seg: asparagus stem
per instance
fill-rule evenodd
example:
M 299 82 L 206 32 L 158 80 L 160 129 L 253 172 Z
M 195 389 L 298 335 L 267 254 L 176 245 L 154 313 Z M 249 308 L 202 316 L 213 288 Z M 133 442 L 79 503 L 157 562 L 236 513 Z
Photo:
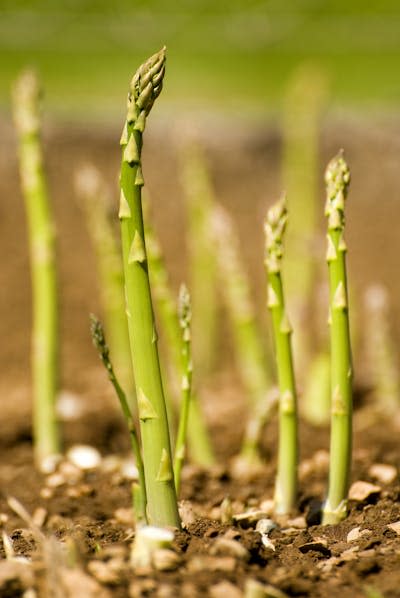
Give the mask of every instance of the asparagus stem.
M 398 358 L 396 347 L 393 341 L 391 328 L 389 299 L 388 290 L 382 285 L 376 284 L 369 287 L 365 295 L 366 320 L 365 331 L 367 355 L 371 384 L 373 388 L 378 408 L 386 415 L 394 414 L 398 411 L 400 400 L 400 382 L 397 364 Z
M 31 355 L 33 386 L 33 429 L 35 460 L 38 466 L 49 455 L 58 453 L 60 449 L 59 433 L 55 410 L 55 404 L 58 385 L 58 307 L 55 256 L 55 228 L 51 212 L 44 173 L 40 134 L 40 111 L 39 107 L 41 91 L 37 77 L 33 72 L 27 71 L 21 75 L 14 87 L 13 98 L 14 119 L 19 143 L 19 163 L 29 235 L 32 290 L 32 351 Z
M 329 270 L 330 302 L 331 371 L 331 429 L 329 486 L 328 497 L 323 510 L 323 524 L 334 524 L 345 518 L 347 511 L 347 496 L 350 476 L 352 441 L 352 367 L 348 307 L 348 297 L 345 256 L 346 247 L 343 235 L 345 222 L 344 210 L 350 178 L 350 173 L 341 151 L 328 165 L 325 176 L 327 188 L 327 198 L 325 212 L 328 219 L 328 240 L 327 259 Z
M 272 386 L 271 374 L 268 369 L 268 363 L 257 323 L 251 298 L 251 291 L 249 281 L 241 261 L 241 253 L 238 240 L 230 216 L 221 206 L 216 206 L 213 211 L 212 221 L 219 275 L 232 326 L 234 345 L 238 361 L 238 366 L 245 389 L 250 401 L 250 418 L 246 429 L 241 451 L 241 455 L 250 460 L 258 460 L 258 445 L 262 427 L 270 411 L 267 395 Z
M 143 452 L 147 500 L 147 516 L 150 525 L 180 527 L 173 472 L 168 423 L 158 354 L 157 339 L 149 280 L 141 200 L 141 189 L 144 183 L 141 166 L 142 137 L 147 117 L 155 100 L 161 91 L 165 67 L 165 47 L 145 62 L 138 70 L 132 80 L 129 94 L 127 119 L 121 138 L 122 152 L 120 210 L 121 231 L 125 281 L 125 291 L 129 334 L 138 405 Z
M 160 321 L 161 329 L 165 336 L 166 345 L 171 367 L 170 381 L 172 387 L 180 386 L 180 380 L 177 384 L 177 375 L 181 370 L 181 334 L 178 314 L 169 284 L 168 275 L 160 246 L 148 217 L 145 224 L 150 279 L 157 311 Z M 191 459 L 198 464 L 206 467 L 215 463 L 215 458 L 209 435 L 201 408 L 199 398 L 192 390 L 188 420 L 188 446 Z M 169 418 L 174 406 L 167 404 Z
M 84 212 L 88 230 L 96 257 L 96 262 L 106 329 L 108 330 L 109 345 L 117 374 L 122 383 L 122 387 L 126 390 L 131 407 L 135 406 L 134 393 L 134 384 L 127 324 L 125 310 L 125 304 L 123 284 L 123 268 L 121 250 L 113 224 L 113 211 L 111 207 L 111 201 L 101 174 L 98 169 L 89 165 L 80 169 L 77 173 L 75 181 L 76 192 L 81 200 L 80 205 Z
M 279 441 L 277 474 L 275 492 L 275 508 L 277 513 L 287 513 L 294 507 L 297 496 L 298 433 L 297 426 L 297 401 L 291 344 L 291 329 L 285 309 L 285 302 L 281 275 L 282 247 L 283 237 L 287 220 L 286 202 L 284 198 L 269 209 L 265 225 L 266 243 L 266 256 L 265 263 L 267 268 L 268 288 L 268 306 L 271 312 L 273 328 L 280 396 L 279 409 Z
M 142 457 L 138 438 L 131 410 L 125 394 L 116 377 L 110 357 L 109 347 L 106 342 L 104 331 L 101 323 L 95 315 L 91 314 L 90 318 L 91 324 L 91 334 L 93 342 L 99 354 L 101 360 L 108 373 L 108 376 L 114 388 L 121 406 L 122 411 L 127 424 L 130 436 L 132 449 L 134 454 L 139 475 L 139 490 L 134 490 L 136 516 L 139 523 L 147 523 L 146 512 L 146 494 L 145 477 Z
M 192 376 L 191 331 L 190 325 L 191 321 L 191 312 L 190 295 L 185 285 L 181 285 L 179 296 L 179 321 L 182 332 L 182 342 L 181 346 L 182 360 L 182 376 L 181 387 L 182 393 L 181 410 L 174 459 L 174 467 L 175 483 L 177 494 L 179 494 L 181 477 L 181 473 L 186 451 L 186 443 L 190 403 L 191 402 Z
M 317 230 L 318 200 L 318 166 L 320 125 L 326 103 L 327 83 L 323 73 L 314 66 L 302 65 L 292 76 L 285 94 L 283 117 L 283 148 L 282 171 L 283 186 L 287 192 L 288 210 L 290 214 L 290 226 L 286 234 L 285 247 L 285 262 L 283 267 L 288 307 L 296 334 L 293 338 L 293 350 L 297 376 L 308 377 L 307 370 L 314 342 L 307 320 L 311 314 L 313 293 L 317 271 L 315 245 Z
M 214 197 L 205 158 L 199 144 L 193 140 L 184 145 L 181 152 L 182 185 L 186 201 L 188 218 L 189 270 L 191 275 L 190 282 L 193 314 L 192 318 L 193 352 L 196 375 L 199 380 L 203 380 L 211 371 L 215 361 L 217 304 L 216 299 L 216 261 L 211 232 L 211 216 Z

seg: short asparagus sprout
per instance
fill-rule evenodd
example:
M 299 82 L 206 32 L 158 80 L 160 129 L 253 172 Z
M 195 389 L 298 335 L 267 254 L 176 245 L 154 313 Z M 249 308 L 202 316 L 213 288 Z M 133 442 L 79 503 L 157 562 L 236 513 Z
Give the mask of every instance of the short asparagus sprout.
M 134 487 L 133 491 L 134 505 L 136 518 L 139 523 L 147 523 L 146 510 L 146 494 L 145 477 L 142 457 L 138 438 L 134 422 L 127 398 L 116 377 L 110 357 L 109 352 L 109 348 L 106 342 L 103 326 L 96 316 L 91 314 L 90 318 L 91 332 L 92 339 L 101 360 L 105 368 L 119 400 L 123 414 L 127 424 L 130 435 L 132 449 L 134 454 L 139 476 L 139 487 Z
M 350 172 L 341 151 L 328 165 L 325 176 L 327 195 L 325 212 L 328 219 L 328 239 L 327 259 L 329 271 L 330 303 L 331 380 L 331 430 L 329 486 L 328 496 L 323 511 L 323 524 L 335 524 L 347 516 L 347 498 L 350 474 L 352 443 L 352 366 L 348 306 L 348 295 L 345 257 L 346 247 L 343 234 L 345 222 L 344 211 L 350 178 Z
M 266 263 L 268 282 L 268 304 L 272 317 L 273 329 L 280 397 L 279 406 L 279 441 L 277 475 L 275 491 L 275 509 L 277 513 L 288 513 L 294 508 L 297 497 L 298 432 L 297 417 L 297 400 L 291 343 L 291 329 L 285 309 L 285 303 L 281 273 L 281 266 L 283 251 L 283 237 L 287 220 L 286 202 L 284 197 L 271 207 L 268 213 L 265 225 L 266 245 Z
M 55 249 L 55 227 L 52 216 L 43 166 L 43 160 L 40 136 L 40 101 L 41 91 L 39 82 L 34 72 L 26 71 L 18 78 L 13 91 L 13 102 L 14 120 L 19 142 L 19 163 L 29 235 L 32 289 L 32 346 L 31 355 L 33 386 L 33 429 L 35 460 L 38 466 L 50 455 L 59 453 L 60 447 L 59 433 L 56 415 L 55 404 L 58 387 L 58 308 Z
M 191 312 L 190 295 L 185 285 L 181 285 L 179 295 L 179 320 L 182 333 L 182 365 L 181 369 L 182 373 L 181 386 L 182 396 L 180 417 L 174 459 L 174 467 L 175 483 L 177 494 L 179 494 L 181 478 L 181 471 L 185 456 L 189 412 L 191 399 L 192 381 L 192 372 L 191 335 Z
M 121 225 L 127 316 L 141 434 L 146 487 L 148 521 L 151 525 L 180 527 L 180 522 L 175 490 L 168 422 L 158 353 L 157 338 L 149 279 L 141 199 L 141 191 L 144 183 L 141 164 L 142 137 L 148 114 L 161 91 L 165 68 L 165 47 L 159 52 L 149 58 L 138 70 L 132 80 L 128 96 L 127 119 L 121 136 L 122 158 L 120 181 L 120 203 L 119 216 Z
M 240 456 L 251 462 L 257 462 L 259 458 L 258 447 L 262 428 L 272 409 L 267 398 L 272 386 L 272 376 L 268 368 L 268 363 L 252 301 L 250 283 L 241 259 L 241 251 L 238 238 L 229 215 L 221 206 L 216 205 L 213 211 L 212 218 L 214 241 L 216 249 L 217 261 L 222 290 L 232 325 L 234 346 L 238 361 L 238 366 L 242 381 L 250 401 L 249 410 L 250 415 L 245 432 Z

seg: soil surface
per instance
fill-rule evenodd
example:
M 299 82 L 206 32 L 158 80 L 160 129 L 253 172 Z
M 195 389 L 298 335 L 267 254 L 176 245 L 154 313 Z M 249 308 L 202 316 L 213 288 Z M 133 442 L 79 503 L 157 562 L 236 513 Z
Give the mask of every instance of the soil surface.
M 86 160 L 100 166 L 111 189 L 115 186 L 119 163 L 118 132 L 111 127 L 95 132 L 78 127 L 48 128 L 45 135 L 46 161 L 57 220 L 60 266 L 62 345 L 61 398 L 72 410 L 62 416 L 65 450 L 76 444 L 90 445 L 99 451 L 99 464 L 83 471 L 66 456 L 46 474 L 37 472 L 33 463 L 30 415 L 29 337 L 30 333 L 30 283 L 23 204 L 19 188 L 15 144 L 11 126 L 2 122 L 0 158 L 0 247 L 3 258 L 0 270 L 1 295 L 0 394 L 2 413 L 0 424 L 0 525 L 5 533 L 0 549 L 0 597 L 152 596 L 221 597 L 240 598 L 251 579 L 270 586 L 266 596 L 399 598 L 400 594 L 400 482 L 398 477 L 400 417 L 383 418 L 376 407 L 364 361 L 362 326 L 355 356 L 356 388 L 354 455 L 352 482 L 366 482 L 374 486 L 352 486 L 349 517 L 337 526 L 321 526 L 319 516 L 327 485 L 329 429 L 301 422 L 300 509 L 286 518 L 275 516 L 271 507 L 276 463 L 277 429 L 275 418 L 265 428 L 261 444 L 262 464 L 256 467 L 242 466 L 236 459 L 246 419 L 246 403 L 229 346 L 229 335 L 225 335 L 214 371 L 199 389 L 219 464 L 207 470 L 188 464 L 183 471 L 181 511 L 184 529 L 176 533 L 171 553 L 162 555 L 151 570 L 135 570 L 129 562 L 135 527 L 131 510 L 131 482 L 135 474 L 130 461 L 129 440 L 115 400 L 91 343 L 88 330 L 88 313 L 100 313 L 94 258 L 79 206 L 74 198 L 72 179 L 76 168 Z M 349 265 L 356 296 L 360 298 L 368 284 L 379 282 L 388 285 L 392 303 L 392 329 L 395 340 L 400 339 L 400 289 L 395 262 L 400 249 L 400 238 L 393 226 L 400 212 L 399 181 L 399 122 L 368 124 L 338 118 L 323 129 L 321 165 L 343 146 L 352 170 L 352 189 L 348 204 Z M 202 131 L 217 195 L 235 218 L 262 326 L 265 325 L 262 221 L 266 206 L 280 194 L 279 167 L 281 141 L 275 127 L 232 130 L 216 121 L 213 142 Z M 151 195 L 156 226 L 175 289 L 186 276 L 185 219 L 177 162 L 175 129 L 160 121 L 147 131 L 144 158 L 145 175 Z M 268 526 L 268 533 L 260 533 L 260 525 Z M 29 557 L 28 563 L 15 557 Z

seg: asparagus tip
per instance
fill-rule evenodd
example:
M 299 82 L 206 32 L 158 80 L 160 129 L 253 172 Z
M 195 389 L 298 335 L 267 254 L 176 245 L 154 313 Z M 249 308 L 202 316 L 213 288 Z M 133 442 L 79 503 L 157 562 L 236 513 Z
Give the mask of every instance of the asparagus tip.
M 33 133 L 38 133 L 40 126 L 39 111 L 38 107 L 42 94 L 42 90 L 38 76 L 34 69 L 26 69 L 20 75 L 15 82 L 12 90 L 14 102 L 14 119 L 17 130 L 20 134 Z
M 340 194 L 346 197 L 348 188 L 350 181 L 350 170 L 344 157 L 344 153 L 343 149 L 340 149 L 337 155 L 330 160 L 326 169 L 325 176 L 325 180 L 327 187 L 327 196 L 328 200 L 332 201 Z
M 133 102 L 137 108 L 139 113 L 143 111 L 147 117 L 155 100 L 159 95 L 162 89 L 166 58 L 166 47 L 164 46 L 161 50 L 150 57 L 142 64 L 136 72 L 130 84 L 130 92 L 128 98 L 128 103 Z
M 191 318 L 191 303 L 189 291 L 183 282 L 180 287 L 179 294 L 179 316 L 180 324 L 182 328 L 186 328 L 189 326 Z

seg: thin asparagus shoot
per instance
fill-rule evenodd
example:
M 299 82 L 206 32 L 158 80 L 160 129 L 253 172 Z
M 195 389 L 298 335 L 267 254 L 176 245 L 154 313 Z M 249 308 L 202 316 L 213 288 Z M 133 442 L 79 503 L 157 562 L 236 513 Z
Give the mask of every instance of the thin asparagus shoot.
M 212 239 L 211 222 L 212 207 L 214 203 L 214 194 L 207 165 L 206 158 L 199 143 L 193 138 L 183 143 L 180 154 L 181 181 L 187 208 L 189 264 L 192 307 L 193 356 L 195 367 L 196 379 L 203 380 L 211 371 L 215 362 L 216 350 L 217 317 L 216 260 Z
M 144 203 L 146 244 L 148 257 L 150 281 L 155 303 L 156 312 L 160 321 L 161 339 L 165 338 L 166 356 L 169 362 L 169 376 L 170 392 L 172 397 L 180 396 L 181 381 L 179 377 L 181 370 L 181 353 L 182 345 L 181 330 L 176 302 L 172 294 L 168 273 L 160 244 L 151 223 L 150 210 L 146 211 L 147 197 Z M 213 449 L 198 395 L 192 387 L 188 424 L 188 448 L 191 460 L 201 466 L 207 467 L 216 463 Z M 167 402 L 168 413 L 179 410 L 178 401 L 173 404 L 170 400 L 170 406 Z
M 13 92 L 13 104 L 14 120 L 19 142 L 19 166 L 25 205 L 29 237 L 32 293 L 32 343 L 31 356 L 33 387 L 33 430 L 35 461 L 39 467 L 45 458 L 60 451 L 59 431 L 56 416 L 55 405 L 58 386 L 58 348 L 59 344 L 58 325 L 58 307 L 55 254 L 55 227 L 51 211 L 44 171 L 40 134 L 40 101 L 41 91 L 38 79 L 34 72 L 26 71 L 19 78 L 15 84 Z
M 297 400 L 291 343 L 291 336 L 292 330 L 285 309 L 285 301 L 281 274 L 283 249 L 283 237 L 287 221 L 286 200 L 282 198 L 269 209 L 265 223 L 266 251 L 265 265 L 267 269 L 268 289 L 268 307 L 271 313 L 272 319 L 280 397 L 279 404 L 279 440 L 277 474 L 275 490 L 275 509 L 277 513 L 286 514 L 294 508 L 297 497 L 298 434 L 297 413 Z
M 120 181 L 120 205 L 119 214 L 121 230 L 125 283 L 125 292 L 129 334 L 139 416 L 145 475 L 147 503 L 147 515 L 149 524 L 162 527 L 167 526 L 180 527 L 180 523 L 175 489 L 168 422 L 158 353 L 157 338 L 150 287 L 141 200 L 141 191 L 144 183 L 141 164 L 142 137 L 148 114 L 161 91 L 165 67 L 165 47 L 150 58 L 138 69 L 132 80 L 128 96 L 127 119 L 121 136 L 122 158 Z
M 130 407 L 126 396 L 116 377 L 110 357 L 110 352 L 106 340 L 103 327 L 100 321 L 95 315 L 90 314 L 90 326 L 92 339 L 101 360 L 107 372 L 109 379 L 113 386 L 119 401 L 129 431 L 132 449 L 134 454 L 139 476 L 139 489 L 135 488 L 133 493 L 134 497 L 136 518 L 139 523 L 146 523 L 146 494 L 145 477 L 140 445 Z
M 379 284 L 369 286 L 365 294 L 365 340 L 370 379 L 379 409 L 386 415 L 394 414 L 398 411 L 400 403 L 400 379 L 397 365 L 398 361 L 398 356 L 391 332 L 390 309 L 388 288 Z
M 342 153 L 342 151 L 329 162 L 325 175 L 327 194 L 325 213 L 328 219 L 327 258 L 329 272 L 330 306 L 331 379 L 331 429 L 329 485 L 328 496 L 323 509 L 322 524 L 335 524 L 347 516 L 347 497 L 350 477 L 352 442 L 352 367 L 348 304 L 348 296 L 345 255 L 347 250 L 344 238 L 345 217 L 344 212 L 350 177 L 350 172 Z
M 250 283 L 241 259 L 241 250 L 239 246 L 239 241 L 235 233 L 233 223 L 227 211 L 219 205 L 215 205 L 212 215 L 212 228 L 217 260 L 219 277 L 223 296 L 226 303 L 232 326 L 235 353 L 237 357 L 238 367 L 246 393 L 250 400 L 249 409 L 250 417 L 246 429 L 241 451 L 241 456 L 250 461 L 257 461 L 259 457 L 258 452 L 258 445 L 262 427 L 270 411 L 267 396 L 273 385 L 272 374 L 268 368 L 267 353 L 263 345 L 252 301 Z
M 174 459 L 174 467 L 175 483 L 177 494 L 179 495 L 181 476 L 181 472 L 185 457 L 189 412 L 191 399 L 192 383 L 192 372 L 191 335 L 191 312 L 190 295 L 185 285 L 181 285 L 179 295 L 179 320 L 182 333 L 182 365 L 181 369 L 182 373 L 181 386 L 182 396 L 180 417 Z
M 282 157 L 282 185 L 286 190 L 290 223 L 285 238 L 285 261 L 283 268 L 288 308 L 291 314 L 292 325 L 296 331 L 292 341 L 297 376 L 303 379 L 308 377 L 307 369 L 312 349 L 313 339 L 307 321 L 313 309 L 313 293 L 317 272 L 317 264 L 315 247 L 317 236 L 319 151 L 319 143 L 320 127 L 327 99 L 327 80 L 324 72 L 313 64 L 301 64 L 291 77 L 284 97 L 282 125 L 283 148 Z
M 108 332 L 108 342 L 113 359 L 115 370 L 127 395 L 130 405 L 134 407 L 134 384 L 131 359 L 127 324 L 125 310 L 123 267 L 120 243 L 114 224 L 114 206 L 101 173 L 95 166 L 87 164 L 83 166 L 76 172 L 75 181 L 75 188 L 80 207 L 84 213 L 88 231 L 95 254 L 99 286 L 104 317 L 105 327 Z

